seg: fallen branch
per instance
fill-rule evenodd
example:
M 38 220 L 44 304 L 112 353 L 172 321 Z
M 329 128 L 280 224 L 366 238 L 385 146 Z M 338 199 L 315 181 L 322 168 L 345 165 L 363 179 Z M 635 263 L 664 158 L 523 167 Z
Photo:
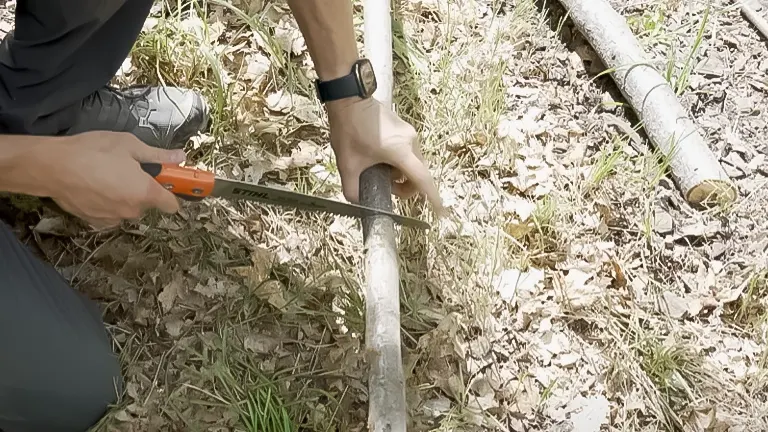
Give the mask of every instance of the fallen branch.
M 405 386 L 401 351 L 399 287 L 400 283 L 394 225 L 392 219 L 386 216 L 370 216 L 362 219 L 366 251 L 365 263 L 366 287 L 366 348 L 369 367 L 368 399 L 369 405 L 368 427 L 371 432 L 406 432 L 406 420 Z M 392 68 L 392 40 L 390 0 L 364 0 L 364 43 L 377 78 L 378 88 L 373 97 L 387 106 L 392 106 L 393 73 Z M 390 166 L 378 165 L 362 172 L 360 182 L 360 200 L 363 205 L 392 211 Z
M 768 22 L 763 16 L 759 14 L 759 10 L 751 6 L 748 1 L 743 1 L 741 4 L 741 11 L 748 21 L 754 25 L 763 36 L 763 37 L 768 38 Z
M 668 158 L 672 176 L 689 204 L 704 206 L 731 203 L 737 198 L 737 189 L 723 169 L 692 121 L 688 116 L 671 87 L 656 69 L 649 64 L 645 54 L 623 18 L 604 0 L 560 0 L 569 13 L 571 19 L 609 69 L 614 80 L 622 93 L 637 114 L 653 144 Z

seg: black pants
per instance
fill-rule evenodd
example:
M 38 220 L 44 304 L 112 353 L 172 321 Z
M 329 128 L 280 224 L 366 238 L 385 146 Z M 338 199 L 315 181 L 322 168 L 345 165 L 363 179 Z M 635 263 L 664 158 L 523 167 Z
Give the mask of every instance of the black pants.
M 8 35 L 0 47 L 0 124 L 6 133 L 49 135 L 59 133 L 72 125 L 76 111 L 84 98 L 110 81 L 130 51 L 150 11 L 153 0 L 17 0 L 14 32 Z
M 39 260 L 17 240 L 8 227 L 0 222 L 0 432 L 83 432 L 96 423 L 121 391 L 120 367 L 96 305 L 71 288 L 52 266 Z M 5 38 L 0 49 L 0 128 L 5 133 L 46 135 L 69 128 L 82 99 L 109 82 L 131 49 L 150 10 L 153 0 L 19 0 L 16 9 L 15 31 Z

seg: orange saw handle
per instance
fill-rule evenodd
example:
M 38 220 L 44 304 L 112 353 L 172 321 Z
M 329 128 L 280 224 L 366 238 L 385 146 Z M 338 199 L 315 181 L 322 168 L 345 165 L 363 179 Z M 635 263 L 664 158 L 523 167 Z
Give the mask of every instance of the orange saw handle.
M 189 201 L 199 201 L 208 196 L 212 193 L 215 182 L 215 174 L 194 168 L 180 166 L 172 164 L 148 163 L 141 163 L 141 168 L 148 174 L 154 178 L 164 187 L 180 198 Z

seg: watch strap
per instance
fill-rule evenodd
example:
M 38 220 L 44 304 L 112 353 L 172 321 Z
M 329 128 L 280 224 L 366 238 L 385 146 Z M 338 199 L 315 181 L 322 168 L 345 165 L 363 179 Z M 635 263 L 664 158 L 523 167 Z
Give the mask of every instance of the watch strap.
M 345 76 L 328 81 L 316 81 L 316 86 L 319 98 L 322 103 L 356 96 L 360 96 L 361 93 L 357 77 L 355 73 L 351 73 Z

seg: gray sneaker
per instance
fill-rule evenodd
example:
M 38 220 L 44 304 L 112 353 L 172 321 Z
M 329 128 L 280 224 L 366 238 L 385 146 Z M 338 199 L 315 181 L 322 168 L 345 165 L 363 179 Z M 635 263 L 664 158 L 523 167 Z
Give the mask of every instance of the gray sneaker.
M 188 139 L 207 127 L 209 119 L 209 108 L 203 97 L 195 91 L 173 87 L 137 86 L 120 90 L 109 87 L 102 88 L 85 99 L 74 125 L 64 133 L 69 135 L 96 130 L 131 132 L 146 144 L 155 147 L 170 149 L 182 148 Z

